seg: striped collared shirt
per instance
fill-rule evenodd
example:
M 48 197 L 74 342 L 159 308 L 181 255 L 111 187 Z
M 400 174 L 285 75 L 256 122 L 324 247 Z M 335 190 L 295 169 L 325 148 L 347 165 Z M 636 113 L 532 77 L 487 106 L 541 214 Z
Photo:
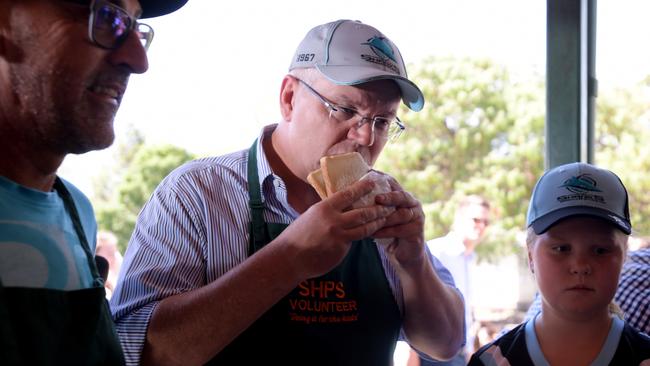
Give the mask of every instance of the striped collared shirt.
M 200 159 L 186 164 L 178 168 L 162 181 L 143 208 L 139 216 L 125 256 L 118 283 L 110 302 L 113 315 L 128 364 L 138 365 L 145 339 L 148 323 L 152 313 L 159 301 L 170 296 L 199 288 L 217 279 L 247 259 L 248 255 L 250 218 L 247 171 L 248 149 L 222 156 Z M 257 160 L 260 187 L 265 205 L 264 221 L 290 224 L 300 215 L 288 204 L 286 186 L 282 179 L 273 173 L 262 148 L 262 138 L 269 137 L 275 125 L 266 127 L 258 139 Z M 401 287 L 395 271 L 390 264 L 382 245 L 378 247 L 385 273 L 400 310 L 404 307 Z M 432 263 L 442 281 L 453 286 L 454 282 L 451 275 L 438 260 L 431 256 Z
M 624 312 L 625 319 L 629 324 L 637 329 L 650 335 L 650 247 L 629 252 L 628 257 L 623 267 L 617 290 L 615 297 L 615 301 Z

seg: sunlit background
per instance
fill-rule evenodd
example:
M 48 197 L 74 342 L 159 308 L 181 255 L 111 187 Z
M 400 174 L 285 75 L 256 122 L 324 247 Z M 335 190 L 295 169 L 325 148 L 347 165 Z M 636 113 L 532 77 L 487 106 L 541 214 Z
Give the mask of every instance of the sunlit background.
M 149 144 L 172 144 L 199 156 L 216 155 L 249 147 L 263 126 L 279 121 L 278 98 L 280 85 L 297 45 L 309 29 L 316 25 L 343 18 L 360 20 L 378 28 L 399 47 L 406 62 L 413 68 L 430 56 L 486 58 L 507 69 L 512 78 L 544 75 L 546 51 L 546 2 L 509 0 L 446 0 L 360 1 L 340 0 L 308 4 L 295 0 L 233 2 L 190 0 L 189 4 L 175 14 L 145 21 L 154 27 L 155 38 L 149 52 L 150 69 L 145 75 L 133 75 L 115 122 L 117 141 L 110 149 L 67 158 L 58 173 L 79 186 L 94 201 L 97 177 L 109 176 L 115 167 L 120 145 L 135 127 Z M 596 74 L 600 89 L 631 86 L 639 83 L 650 74 L 650 48 L 647 41 L 650 35 L 650 3 L 642 0 L 600 0 L 598 5 L 596 60 Z M 534 289 L 526 269 L 521 267 L 521 258 L 509 256 L 496 263 L 484 263 L 480 269 L 485 282 L 476 286 L 479 290 L 474 297 L 485 311 L 481 316 L 488 320 L 511 314 L 513 307 L 532 296 Z
M 360 20 L 378 28 L 398 45 L 407 63 L 414 64 L 429 55 L 446 55 L 488 57 L 518 73 L 544 72 L 545 63 L 546 1 L 493 0 L 489 1 L 469 0 L 446 1 L 442 0 L 366 1 L 333 0 L 315 5 L 296 0 L 226 2 L 191 0 L 183 9 L 168 16 L 146 20 L 155 29 L 155 39 L 149 51 L 150 69 L 145 75 L 133 75 L 115 123 L 118 142 L 129 123 L 144 133 L 148 142 L 174 144 L 199 155 L 218 154 L 245 147 L 254 139 L 262 126 L 279 119 L 277 104 L 279 87 L 297 45 L 309 29 L 315 25 L 342 18 Z M 650 5 L 642 0 L 598 1 L 597 75 L 600 85 L 634 83 L 647 76 L 650 65 L 650 47 L 646 47 L 650 26 L 647 21 Z M 116 145 L 103 151 L 68 157 L 60 171 L 92 196 L 91 178 L 98 170 L 110 168 Z
M 315 5 L 296 0 L 223 2 L 191 0 L 183 9 L 168 16 L 146 20 L 155 30 L 154 41 L 149 51 L 149 72 L 132 76 L 115 124 L 118 141 L 130 123 L 143 132 L 149 143 L 170 143 L 187 149 L 199 155 L 219 154 L 248 146 L 264 125 L 279 121 L 278 100 L 280 83 L 286 72 L 296 47 L 309 29 L 316 25 L 339 19 L 354 19 L 375 26 L 396 43 L 407 63 L 413 64 L 430 55 L 453 55 L 489 57 L 522 73 L 545 71 L 545 1 L 525 2 L 513 0 L 483 1 L 431 1 L 409 0 L 397 2 L 384 0 L 374 1 L 335 0 Z M 106 150 L 68 158 L 60 170 L 61 174 L 70 178 L 92 196 L 91 176 L 100 169 L 109 169 L 116 145 Z

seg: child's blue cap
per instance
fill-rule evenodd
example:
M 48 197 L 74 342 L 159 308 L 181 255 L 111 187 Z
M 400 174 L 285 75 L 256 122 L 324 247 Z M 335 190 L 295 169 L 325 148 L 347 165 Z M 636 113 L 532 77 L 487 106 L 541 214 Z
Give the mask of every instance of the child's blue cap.
M 628 203 L 628 195 L 625 187 L 619 177 L 611 171 L 597 167 L 590 164 L 577 162 L 558 166 L 548 171 L 540 178 L 535 186 L 530 202 L 527 218 L 527 226 L 532 228 L 537 235 L 542 234 L 558 221 L 571 216 L 591 216 L 603 219 L 610 222 L 626 234 L 631 234 L 631 226 Z

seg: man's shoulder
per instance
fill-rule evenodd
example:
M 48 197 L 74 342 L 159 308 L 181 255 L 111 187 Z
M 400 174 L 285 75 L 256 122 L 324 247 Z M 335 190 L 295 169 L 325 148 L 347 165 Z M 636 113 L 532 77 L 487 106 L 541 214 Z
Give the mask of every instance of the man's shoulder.
M 650 248 L 644 248 L 642 249 L 638 249 L 634 251 L 630 251 L 628 254 L 628 258 L 625 264 L 624 268 L 627 267 L 642 266 L 638 268 L 642 268 L 649 272 L 650 272 Z
M 430 240 L 426 243 L 431 253 L 437 257 L 446 256 L 450 257 L 461 256 L 464 251 L 464 247 L 462 243 L 455 239 L 451 233 L 448 235 L 436 238 Z
M 238 169 L 247 162 L 248 152 L 247 150 L 240 150 L 235 152 L 219 155 L 199 158 L 185 163 L 175 170 L 182 172 L 200 171 L 206 169 Z
M 83 211 L 79 213 L 81 216 L 88 215 L 92 215 L 92 205 L 88 197 L 77 187 L 72 183 L 63 178 L 59 177 L 62 182 L 72 197 L 76 205 L 78 210 Z
M 448 246 L 450 242 L 449 238 L 446 234 L 446 236 L 443 236 L 431 239 L 426 242 L 427 246 L 428 246 L 432 249 L 433 248 L 438 248 L 446 246 Z
M 641 327 L 645 330 L 650 327 L 650 323 L 647 319 L 647 313 L 650 309 L 647 305 L 650 305 L 650 250 L 636 250 L 630 253 L 621 273 L 619 284 L 615 297 L 616 301 L 626 313 L 626 320 L 630 322 L 633 326 Z
M 185 163 L 173 170 L 164 180 L 168 184 L 177 184 L 182 181 L 189 180 L 191 181 L 218 180 L 223 177 L 240 177 L 246 174 L 246 163 L 248 155 L 247 150 L 242 150 L 217 156 L 199 158 Z
M 71 182 L 62 177 L 58 177 L 73 197 L 76 199 L 84 200 L 89 201 L 85 194 L 77 187 Z

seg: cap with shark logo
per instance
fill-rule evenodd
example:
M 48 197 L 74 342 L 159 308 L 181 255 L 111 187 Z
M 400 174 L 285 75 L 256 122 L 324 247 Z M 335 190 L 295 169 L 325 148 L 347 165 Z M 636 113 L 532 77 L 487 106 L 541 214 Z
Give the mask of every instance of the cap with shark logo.
M 625 187 L 619 177 L 614 172 L 585 163 L 577 162 L 558 166 L 548 171 L 540 178 L 535 186 L 530 202 L 527 218 L 527 226 L 532 227 L 536 234 L 540 235 L 546 231 L 553 225 L 563 219 L 573 216 L 591 216 L 603 219 L 611 223 L 628 235 L 631 233 L 631 226 L 628 202 L 628 195 Z
M 422 92 L 413 82 L 408 79 L 405 66 L 401 54 L 395 44 L 376 29 L 359 21 L 345 20 L 339 20 L 314 27 L 309 31 L 298 47 L 288 70 L 313 67 L 318 70 L 331 81 L 339 85 L 355 85 L 377 80 L 387 79 L 394 80 L 400 88 L 403 102 L 411 109 L 415 111 L 422 110 L 424 103 L 424 98 Z

